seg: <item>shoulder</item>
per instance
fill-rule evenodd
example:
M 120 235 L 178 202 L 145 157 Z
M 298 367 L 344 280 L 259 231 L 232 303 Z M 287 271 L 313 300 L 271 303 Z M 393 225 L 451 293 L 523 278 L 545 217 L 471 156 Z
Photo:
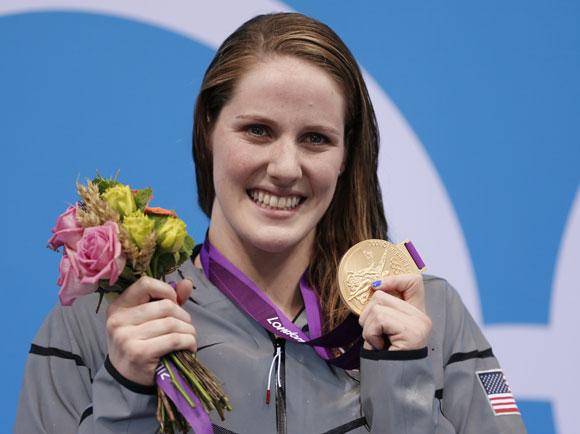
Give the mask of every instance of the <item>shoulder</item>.
M 53 313 L 57 315 L 61 315 L 70 328 L 84 333 L 90 330 L 104 328 L 106 320 L 106 311 L 112 299 L 107 296 L 101 297 L 100 293 L 93 293 L 88 295 L 77 298 L 71 306 L 63 306 L 59 305 L 54 308 Z
M 82 364 L 93 369 L 99 368 L 107 352 L 105 323 L 107 304 L 105 298 L 98 311 L 96 310 L 99 302 L 99 294 L 96 293 L 77 298 L 71 306 L 56 305 L 49 314 L 35 338 L 32 346 L 40 353 L 68 354 L 73 356 L 67 357 L 77 360 L 82 360 Z
M 427 310 L 430 315 L 435 315 L 439 316 L 448 314 L 450 310 L 453 311 L 462 311 L 465 309 L 460 296 L 456 289 L 445 279 L 437 276 L 429 275 L 423 275 L 423 279 L 425 290 L 425 298 Z
M 471 317 L 464 304 L 459 293 L 446 279 L 431 275 L 424 275 L 423 278 L 425 289 L 425 299 L 427 312 L 434 323 L 434 328 L 444 328 L 448 333 L 450 328 L 461 326 L 467 317 L 472 321 Z
M 100 295 L 97 292 L 77 298 L 70 306 L 65 306 L 58 304 L 53 308 L 45 321 L 45 325 L 48 324 L 58 327 L 65 328 L 71 332 L 87 332 L 95 327 L 104 326 L 106 318 L 106 312 L 109 302 L 105 296 L 99 306 Z
M 448 360 L 454 354 L 458 352 L 468 352 L 488 350 L 489 344 L 475 321 L 465 306 L 458 291 L 446 280 L 439 277 L 427 275 L 424 277 L 425 289 L 425 296 L 427 312 L 433 323 L 430 342 L 431 347 L 440 349 L 443 360 Z

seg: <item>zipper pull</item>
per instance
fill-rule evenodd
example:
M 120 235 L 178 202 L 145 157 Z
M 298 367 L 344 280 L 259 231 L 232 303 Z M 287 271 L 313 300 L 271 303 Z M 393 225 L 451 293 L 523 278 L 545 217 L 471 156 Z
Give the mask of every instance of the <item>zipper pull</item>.
M 281 347 L 277 341 L 276 343 L 276 352 L 272 360 L 270 367 L 268 376 L 268 380 L 266 392 L 266 404 L 269 405 L 271 398 L 271 385 L 272 371 L 276 365 L 276 373 L 277 387 L 280 388 L 281 386 L 280 370 L 281 368 Z

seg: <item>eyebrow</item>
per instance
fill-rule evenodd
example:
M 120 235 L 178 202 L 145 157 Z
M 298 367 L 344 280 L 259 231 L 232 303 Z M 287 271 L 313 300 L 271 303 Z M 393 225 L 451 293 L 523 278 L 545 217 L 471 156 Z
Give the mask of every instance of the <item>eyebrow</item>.
M 272 121 L 260 115 L 246 114 L 243 114 L 235 116 L 235 119 L 250 120 L 261 121 L 266 122 L 270 122 Z
M 341 134 L 340 131 L 333 127 L 325 125 L 315 124 L 309 124 L 304 128 L 305 130 L 320 131 L 340 137 Z M 270 119 L 261 115 L 245 114 L 241 114 L 234 117 L 237 120 L 250 120 L 260 122 L 269 123 L 273 123 L 272 119 Z

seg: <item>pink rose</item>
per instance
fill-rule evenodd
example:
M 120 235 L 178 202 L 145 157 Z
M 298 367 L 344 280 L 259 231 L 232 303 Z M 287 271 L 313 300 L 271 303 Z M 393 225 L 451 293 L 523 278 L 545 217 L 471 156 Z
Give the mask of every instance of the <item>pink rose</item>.
M 100 226 L 90 227 L 85 229 L 82 237 L 78 242 L 76 246 L 76 253 L 72 259 L 78 271 L 83 284 L 97 284 L 100 279 L 108 279 L 110 285 L 114 285 L 125 266 L 126 259 L 122 253 L 121 244 L 118 238 L 119 229 L 116 223 L 110 221 Z
M 71 305 L 76 298 L 96 291 L 98 287 L 98 284 L 86 284 L 81 282 L 79 273 L 77 268 L 76 268 L 74 260 L 71 261 L 71 255 L 74 259 L 75 252 L 65 247 L 65 252 L 61 260 L 59 269 L 60 273 L 57 283 L 61 288 L 59 292 L 59 297 L 62 305 L 66 306 Z
M 53 235 L 48 242 L 48 246 L 55 251 L 58 247 L 65 245 L 74 250 L 77 243 L 81 238 L 84 230 L 77 222 L 76 215 L 77 205 L 69 206 L 65 212 L 58 217 L 55 225 L 52 229 Z

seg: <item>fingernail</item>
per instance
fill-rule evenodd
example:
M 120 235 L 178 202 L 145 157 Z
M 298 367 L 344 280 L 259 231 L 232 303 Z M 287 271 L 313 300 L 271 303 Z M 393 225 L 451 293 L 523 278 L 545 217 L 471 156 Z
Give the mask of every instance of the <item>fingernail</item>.
M 176 289 L 176 282 L 174 281 L 171 281 L 167 282 L 173 289 Z
M 375 288 L 380 286 L 382 282 L 381 280 L 377 280 L 373 282 L 372 282 L 371 286 Z

